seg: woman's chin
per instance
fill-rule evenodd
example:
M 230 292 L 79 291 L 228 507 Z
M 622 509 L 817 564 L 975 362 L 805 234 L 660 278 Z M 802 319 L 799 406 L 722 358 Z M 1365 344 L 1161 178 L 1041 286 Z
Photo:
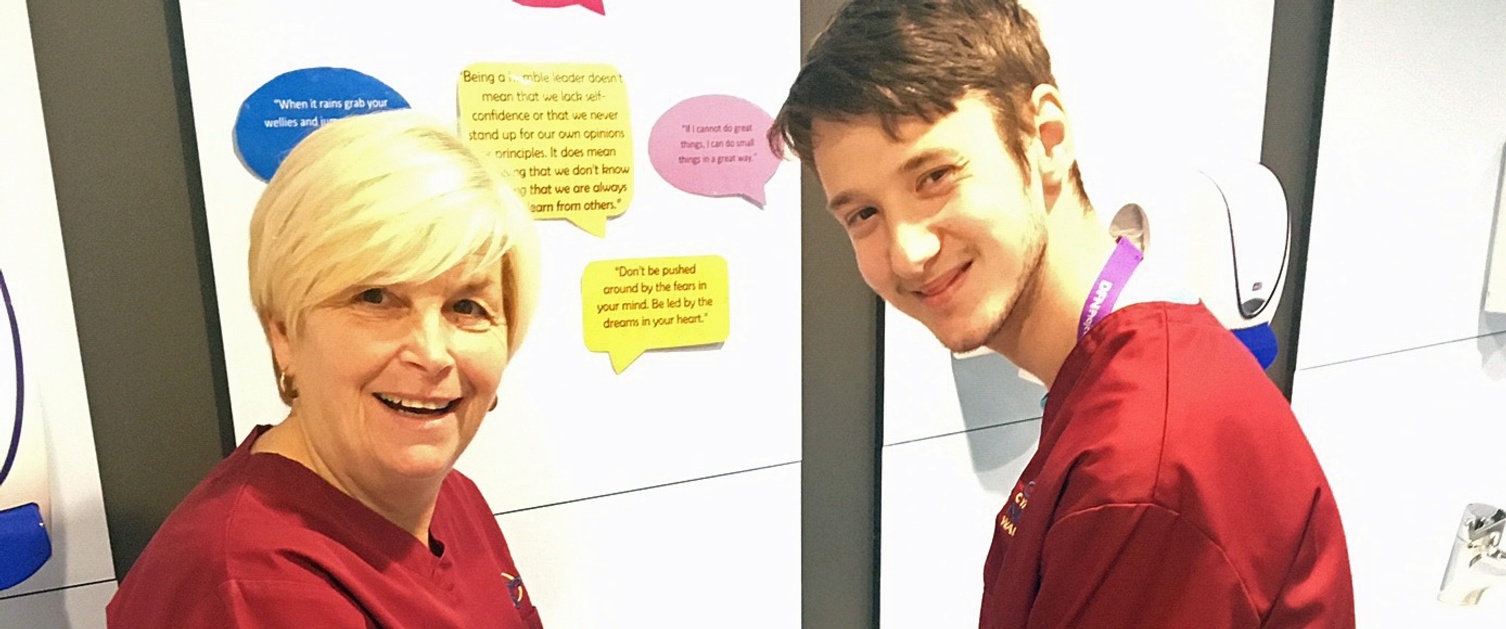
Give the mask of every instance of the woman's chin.
M 441 479 L 452 469 L 458 456 L 453 447 L 425 444 L 408 446 L 395 453 L 387 466 L 396 475 L 410 480 Z

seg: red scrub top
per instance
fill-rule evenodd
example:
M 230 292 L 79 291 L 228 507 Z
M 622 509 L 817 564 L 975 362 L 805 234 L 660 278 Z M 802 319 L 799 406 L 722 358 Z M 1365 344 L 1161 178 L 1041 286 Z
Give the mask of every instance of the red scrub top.
M 167 519 L 127 575 L 107 609 L 107 623 L 111 628 L 381 627 L 542 629 L 539 616 L 519 575 L 493 513 L 472 481 L 454 470 L 444 479 L 430 527 L 431 542 L 428 546 L 293 460 L 271 453 L 251 454 L 251 445 L 267 427 L 259 427 L 205 478 Z
M 1349 628 L 1355 625 L 1352 587 L 1346 544 L 1337 507 L 1322 471 L 1289 406 L 1248 351 L 1203 306 L 1155 302 L 1129 305 L 1100 321 L 1069 354 L 1049 392 L 1038 449 L 995 522 L 993 541 L 985 566 L 980 629 L 1137 627 L 1156 628 Z

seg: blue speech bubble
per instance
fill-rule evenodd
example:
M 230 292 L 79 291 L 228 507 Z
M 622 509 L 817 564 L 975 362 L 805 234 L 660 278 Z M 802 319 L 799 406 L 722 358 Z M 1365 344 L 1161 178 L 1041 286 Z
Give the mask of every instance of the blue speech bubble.
M 242 105 L 235 126 L 235 145 L 244 164 L 263 181 L 269 181 L 279 165 L 296 144 L 323 124 L 340 118 L 390 109 L 409 108 L 408 102 L 392 88 L 371 76 L 347 68 L 319 67 L 289 71 L 270 80 L 250 95 Z

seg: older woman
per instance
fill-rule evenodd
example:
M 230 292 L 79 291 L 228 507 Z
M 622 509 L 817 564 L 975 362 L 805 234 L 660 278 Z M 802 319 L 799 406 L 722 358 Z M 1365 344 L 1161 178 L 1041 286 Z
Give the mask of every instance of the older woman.
M 261 197 L 251 222 L 250 275 L 252 298 L 271 347 L 278 390 L 292 410 L 279 425 L 259 427 L 195 489 L 164 523 L 122 583 L 107 612 L 111 627 L 541 627 L 493 513 L 472 481 L 451 468 L 494 406 L 502 371 L 524 336 L 535 297 L 536 242 L 524 204 L 449 131 L 411 110 L 344 118 L 316 130 L 290 153 Z

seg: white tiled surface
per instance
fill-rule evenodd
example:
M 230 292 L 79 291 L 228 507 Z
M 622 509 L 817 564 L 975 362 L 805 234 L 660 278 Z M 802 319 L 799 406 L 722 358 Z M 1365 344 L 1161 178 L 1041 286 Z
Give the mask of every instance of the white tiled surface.
M 1506 627 L 1506 583 L 1488 591 L 1478 608 L 1458 609 L 1435 600 L 1458 523 L 1466 504 L 1480 502 L 1506 508 L 1506 460 L 1500 449 L 1506 438 L 1506 336 L 1502 334 L 1298 372 L 1293 406 L 1326 471 L 1339 505 L 1349 543 L 1360 627 Z
M 801 626 L 800 464 L 791 464 L 499 516 L 499 521 L 547 627 L 551 629 L 592 629 L 606 627 L 651 627 L 669 629 L 758 629 Z
M 104 608 L 117 589 L 116 582 L 112 579 L 105 582 L 25 595 L 14 598 L 0 599 L 0 627 L 19 629 L 104 629 L 106 625 Z
M 1455 2 L 1342 0 L 1335 3 L 1307 266 L 1298 369 L 1506 330 L 1506 319 L 1487 321 L 1480 318 L 1492 218 L 1498 198 L 1506 131 L 1506 47 L 1506 3 L 1481 0 Z
M 1033 451 L 1039 435 L 1039 420 L 1030 421 L 884 447 L 883 462 L 880 621 L 883 627 L 969 628 L 977 626 L 984 562 L 992 536 L 994 520 Z

